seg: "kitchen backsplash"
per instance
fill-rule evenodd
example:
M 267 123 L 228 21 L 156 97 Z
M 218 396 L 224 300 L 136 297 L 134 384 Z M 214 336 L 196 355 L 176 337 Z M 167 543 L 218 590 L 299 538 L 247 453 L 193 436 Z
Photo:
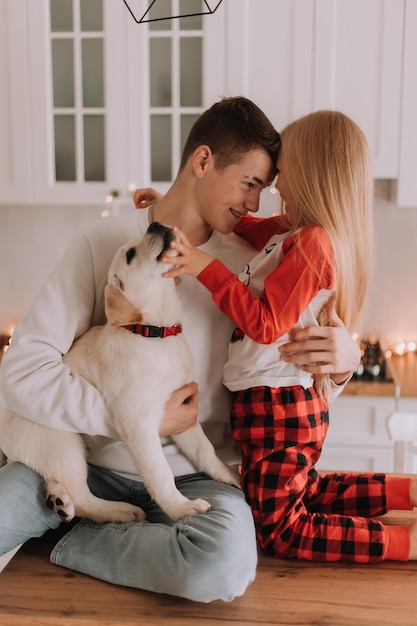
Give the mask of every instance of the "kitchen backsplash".
M 0 206 L 0 334 L 8 333 L 28 307 L 48 274 L 57 262 L 66 246 L 76 232 L 87 224 L 98 219 L 116 219 L 112 217 L 101 218 L 102 207 L 43 207 L 21 206 L 16 207 Z M 417 209 L 399 209 L 385 198 L 388 187 L 385 183 L 378 185 L 380 198 L 375 202 L 375 232 L 376 254 L 374 279 L 363 331 L 366 336 L 383 338 L 384 343 L 395 345 L 401 341 L 417 341 L 417 238 Z M 262 213 L 270 212 L 277 198 L 268 196 L 264 199 Z

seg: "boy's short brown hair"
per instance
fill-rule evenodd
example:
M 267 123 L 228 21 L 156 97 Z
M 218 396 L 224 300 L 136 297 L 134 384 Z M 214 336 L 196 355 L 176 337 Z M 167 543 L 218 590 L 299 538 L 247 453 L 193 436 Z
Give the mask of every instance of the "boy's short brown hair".
M 197 120 L 192 127 L 183 150 L 180 166 L 180 170 L 183 169 L 188 159 L 197 147 L 201 145 L 209 145 L 214 157 L 216 168 L 223 169 L 233 163 L 239 162 L 243 155 L 249 151 L 256 149 L 264 150 L 271 157 L 272 168 L 274 172 L 280 146 L 280 135 L 260 108 L 250 100 L 241 96 L 234 97 L 224 98 L 207 109 Z

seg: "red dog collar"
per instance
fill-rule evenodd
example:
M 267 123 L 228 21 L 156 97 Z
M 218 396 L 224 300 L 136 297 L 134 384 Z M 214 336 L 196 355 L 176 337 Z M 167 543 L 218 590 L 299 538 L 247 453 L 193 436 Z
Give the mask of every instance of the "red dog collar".
M 128 325 L 122 325 L 121 327 L 126 329 L 136 334 L 141 335 L 145 337 L 152 337 L 163 338 L 171 336 L 176 335 L 182 332 L 182 327 L 180 324 L 167 327 L 160 327 L 149 325 L 133 324 Z

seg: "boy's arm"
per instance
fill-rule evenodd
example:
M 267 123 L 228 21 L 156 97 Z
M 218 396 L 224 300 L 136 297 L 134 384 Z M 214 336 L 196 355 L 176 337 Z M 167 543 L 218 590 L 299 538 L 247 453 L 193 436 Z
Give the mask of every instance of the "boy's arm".
M 80 376 L 73 376 L 68 367 L 62 361 L 62 355 L 68 351 L 74 340 L 86 331 L 90 326 L 95 297 L 94 267 L 89 244 L 85 237 L 79 237 L 72 243 L 56 268 L 46 281 L 43 288 L 28 312 L 16 327 L 11 344 L 3 358 L 0 372 L 1 390 L 7 406 L 15 412 L 31 420 L 47 426 L 64 430 L 111 437 L 117 437 L 111 417 L 98 391 Z
M 330 326 L 309 327 L 291 330 L 289 342 L 280 346 L 279 350 L 284 361 L 293 363 L 312 374 L 329 374 L 334 384 L 331 393 L 331 399 L 336 399 L 359 365 L 361 354 L 358 344 L 349 333 L 335 311 L 335 299 L 331 298 L 326 306 Z

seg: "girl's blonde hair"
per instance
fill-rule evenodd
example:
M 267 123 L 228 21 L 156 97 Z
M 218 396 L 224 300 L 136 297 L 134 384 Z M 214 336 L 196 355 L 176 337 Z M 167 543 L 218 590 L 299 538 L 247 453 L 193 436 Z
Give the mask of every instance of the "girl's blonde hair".
M 326 230 L 332 242 L 336 272 L 336 311 L 350 333 L 358 330 L 372 274 L 373 248 L 373 179 L 371 161 L 368 145 L 363 133 L 354 121 L 339 111 L 322 110 L 309 114 L 288 125 L 281 134 L 282 147 L 280 156 L 288 185 L 294 200 L 296 216 L 291 215 L 291 223 L 296 228 L 316 224 Z M 320 323 L 327 323 L 321 318 Z

